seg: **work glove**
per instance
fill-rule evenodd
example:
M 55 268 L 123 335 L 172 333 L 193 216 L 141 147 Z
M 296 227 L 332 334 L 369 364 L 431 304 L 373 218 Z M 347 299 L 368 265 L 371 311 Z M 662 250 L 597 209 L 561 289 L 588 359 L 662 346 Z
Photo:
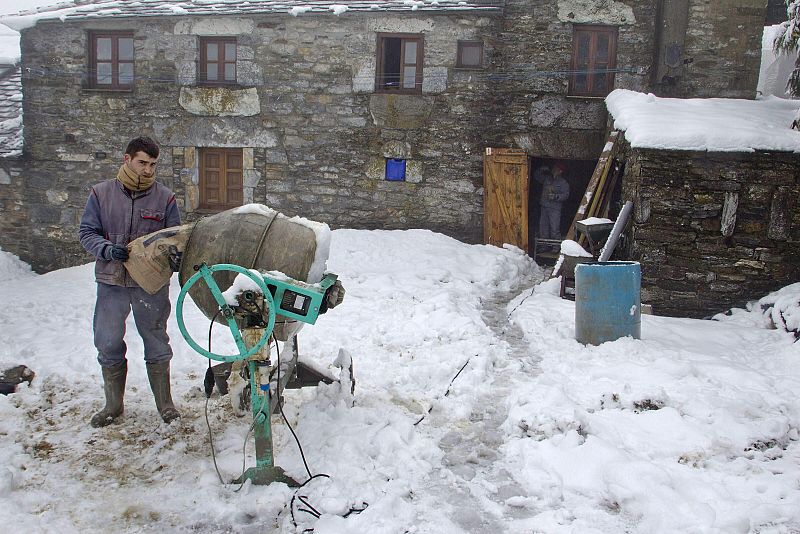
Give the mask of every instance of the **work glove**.
M 129 253 L 127 249 L 124 245 L 115 244 L 110 247 L 106 248 L 105 252 L 107 256 L 106 259 L 109 260 L 114 260 L 124 262 L 129 258 Z
M 170 245 L 168 253 L 168 261 L 172 271 L 175 272 L 179 272 L 180 270 L 182 258 L 183 253 L 179 251 L 175 245 Z

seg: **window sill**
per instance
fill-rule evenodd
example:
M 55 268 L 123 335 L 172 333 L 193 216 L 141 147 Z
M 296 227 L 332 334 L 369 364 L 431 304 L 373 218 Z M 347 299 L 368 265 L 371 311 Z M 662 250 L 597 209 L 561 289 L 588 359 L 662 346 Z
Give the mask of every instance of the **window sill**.
M 575 95 L 569 94 L 565 96 L 570 99 L 596 100 L 603 100 L 609 95 L 602 95 L 604 96 L 596 95 Z
M 209 88 L 218 88 L 229 89 L 233 90 L 246 88 L 246 86 L 235 83 L 212 83 L 201 81 L 197 81 L 195 84 L 196 87 Z
M 423 94 L 421 90 L 406 91 L 394 90 L 389 91 L 383 90 L 376 90 L 374 94 L 385 95 L 417 95 L 421 96 Z
M 85 86 L 87 87 L 82 87 L 82 91 L 90 92 L 105 93 L 126 93 L 131 94 L 135 91 L 133 87 L 129 88 L 113 88 L 97 87 L 93 87 Z

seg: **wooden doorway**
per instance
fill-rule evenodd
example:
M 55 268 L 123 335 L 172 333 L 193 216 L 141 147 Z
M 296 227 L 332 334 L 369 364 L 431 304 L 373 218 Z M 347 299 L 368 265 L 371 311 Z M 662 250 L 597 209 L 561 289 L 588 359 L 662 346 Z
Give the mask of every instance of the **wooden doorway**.
M 507 242 L 518 247 L 528 253 L 529 249 L 528 240 L 528 217 L 529 175 L 528 156 L 523 149 L 508 149 L 486 148 L 484 162 L 484 243 L 500 246 Z

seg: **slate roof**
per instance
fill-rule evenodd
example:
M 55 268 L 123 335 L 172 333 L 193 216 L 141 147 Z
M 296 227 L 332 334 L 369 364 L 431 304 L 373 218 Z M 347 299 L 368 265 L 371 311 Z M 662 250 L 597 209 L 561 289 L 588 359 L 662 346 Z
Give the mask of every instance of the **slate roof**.
M 0 158 L 21 156 L 23 146 L 22 125 L 22 99 L 21 70 L 19 66 L 0 65 Z
M 319 14 L 343 14 L 348 11 L 361 12 L 399 12 L 496 11 L 502 8 L 503 0 L 340 0 L 336 1 L 316 0 L 173 0 L 168 2 L 164 0 L 72 0 L 23 12 L 3 19 L 4 23 L 15 29 L 30 25 L 30 19 L 43 20 L 52 19 L 71 20 L 92 18 L 197 15 L 246 15 L 280 13 L 288 13 L 296 16 L 308 13 Z

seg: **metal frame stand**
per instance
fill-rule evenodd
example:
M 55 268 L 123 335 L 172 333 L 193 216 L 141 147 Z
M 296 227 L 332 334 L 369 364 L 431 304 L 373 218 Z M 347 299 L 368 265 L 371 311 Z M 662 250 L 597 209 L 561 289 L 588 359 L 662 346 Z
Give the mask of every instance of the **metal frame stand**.
M 275 482 L 282 482 L 291 487 L 299 487 L 299 483 L 287 475 L 282 468 L 274 465 L 274 457 L 271 427 L 271 398 L 270 377 L 272 369 L 272 364 L 269 358 L 269 344 L 267 344 L 247 360 L 251 390 L 251 407 L 253 415 L 253 430 L 255 442 L 256 466 L 248 468 L 234 483 L 242 483 L 249 478 L 254 485 L 265 485 Z M 252 328 L 244 330 L 244 340 L 248 344 L 257 342 L 263 334 L 263 329 Z
M 544 249 L 552 248 L 556 250 L 560 250 L 560 246 L 562 241 L 561 239 L 548 239 L 536 237 L 534 239 L 533 261 L 536 262 L 537 255 L 540 253 L 539 249 L 543 247 Z

